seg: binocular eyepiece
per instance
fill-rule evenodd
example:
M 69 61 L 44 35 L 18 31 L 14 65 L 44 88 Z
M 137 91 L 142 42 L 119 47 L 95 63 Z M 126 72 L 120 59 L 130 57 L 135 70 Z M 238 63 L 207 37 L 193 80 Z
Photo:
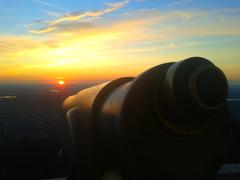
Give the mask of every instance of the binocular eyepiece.
M 162 64 L 148 70 L 136 77 L 124 77 L 80 91 L 79 93 L 66 99 L 63 104 L 67 114 L 67 118 L 70 131 L 69 151 L 71 164 L 69 172 L 70 176 L 76 179 L 105 179 L 107 172 L 118 172 L 118 177 L 128 180 L 136 180 L 161 179 L 168 180 L 172 179 L 199 180 L 211 179 L 222 165 L 231 137 L 231 125 L 226 101 L 228 90 L 227 79 L 221 70 L 208 60 L 200 57 L 193 57 L 182 61 Z

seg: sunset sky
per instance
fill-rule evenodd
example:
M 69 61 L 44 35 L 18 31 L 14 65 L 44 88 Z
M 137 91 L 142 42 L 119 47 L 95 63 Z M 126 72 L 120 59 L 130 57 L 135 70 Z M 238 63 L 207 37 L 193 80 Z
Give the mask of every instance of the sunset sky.
M 60 79 L 73 82 L 108 80 L 123 76 L 134 76 L 151 67 L 164 62 L 181 60 L 193 56 L 201 56 L 211 60 L 224 71 L 231 82 L 240 82 L 240 0 L 234 0 L 86 0 L 0 0 L 0 83 L 25 83 L 48 82 Z

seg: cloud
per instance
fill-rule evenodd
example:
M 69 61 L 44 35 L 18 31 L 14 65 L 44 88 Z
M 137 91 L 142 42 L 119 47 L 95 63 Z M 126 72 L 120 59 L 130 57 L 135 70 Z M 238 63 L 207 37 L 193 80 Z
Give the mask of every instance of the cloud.
M 73 77 L 90 77 L 93 79 L 107 72 L 109 78 L 113 77 L 115 72 L 115 77 L 122 75 L 121 72 L 125 72 L 129 75 L 133 74 L 132 66 L 135 72 L 139 72 L 150 66 L 158 64 L 161 59 L 177 59 L 203 52 L 203 56 L 217 58 L 223 58 L 218 62 L 222 62 L 224 58 L 229 63 L 231 59 L 237 61 L 239 54 L 234 49 L 236 49 L 240 34 L 240 24 L 238 23 L 240 15 L 238 10 L 225 9 L 218 11 L 175 10 L 169 11 L 146 10 L 142 11 L 131 11 L 131 16 L 126 16 L 113 19 L 109 18 L 92 22 L 86 21 L 67 21 L 48 28 L 57 28 L 55 31 L 51 30 L 43 36 L 39 36 L 35 34 L 30 34 L 24 37 L 0 35 L 0 46 L 1 62 L 0 67 L 2 70 L 0 73 L 0 80 L 11 75 L 22 77 L 43 77 L 48 78 L 57 76 L 59 72 L 67 74 Z M 42 20 L 38 20 L 33 23 L 45 22 Z M 41 30 L 44 32 L 47 28 Z
M 50 32 L 56 29 L 56 27 L 49 27 L 47 28 L 43 28 L 35 30 L 33 29 L 34 30 L 29 30 L 30 33 L 40 34 Z
M 74 21 L 68 21 L 64 23 L 59 23 L 58 26 L 49 26 L 51 27 L 30 31 L 33 33 L 44 33 L 54 31 L 50 28 L 56 28 L 54 32 L 50 34 L 48 34 L 51 39 L 48 43 L 52 46 L 56 44 L 61 44 L 61 46 L 73 46 L 72 43 L 76 43 L 75 47 L 79 46 L 81 47 L 86 46 L 87 48 L 96 47 L 103 47 L 104 51 L 101 49 L 101 54 L 105 55 L 110 53 L 112 54 L 122 52 L 130 52 L 132 53 L 141 51 L 146 52 L 149 50 L 149 52 L 160 50 L 167 47 L 172 48 L 178 46 L 169 46 L 161 43 L 167 41 L 167 45 L 175 41 L 180 39 L 197 37 L 218 36 L 236 36 L 240 35 L 240 24 L 238 23 L 239 15 L 231 17 L 231 21 L 228 21 L 228 15 L 236 11 L 229 10 L 225 9 L 220 11 L 225 13 L 219 14 L 219 11 L 193 11 L 189 10 L 157 11 L 143 11 L 131 12 L 131 17 L 111 21 L 103 19 L 99 21 L 95 24 L 87 21 L 81 21 L 81 23 Z M 194 46 L 201 45 L 202 43 L 195 43 Z M 144 47 L 135 47 L 140 45 Z M 152 46 L 158 46 L 157 48 Z
M 49 32 L 58 28 L 59 24 L 65 23 L 68 22 L 75 22 L 80 20 L 84 18 L 91 17 L 99 17 L 103 15 L 111 13 L 115 11 L 116 11 L 124 6 L 128 3 L 129 3 L 129 0 L 124 0 L 124 1 L 113 3 L 105 3 L 107 7 L 104 9 L 100 10 L 81 12 L 83 11 L 77 11 L 69 13 L 57 19 L 45 22 L 39 25 L 41 25 L 46 26 L 41 28 L 35 29 L 30 29 L 29 32 L 36 33 L 44 33 Z M 40 0 L 33 0 L 35 1 L 39 1 Z M 42 2 L 42 1 L 39 2 L 43 3 Z
M 169 6 L 174 7 L 180 6 L 184 6 L 194 1 L 195 0 L 175 0 L 174 2 L 169 4 Z
M 59 10 L 64 11 L 66 12 L 67 10 L 54 4 L 41 0 L 31 0 L 34 2 L 45 6 Z
M 44 13 L 50 16 L 55 17 L 59 17 L 62 15 L 60 13 L 47 10 L 42 10 Z

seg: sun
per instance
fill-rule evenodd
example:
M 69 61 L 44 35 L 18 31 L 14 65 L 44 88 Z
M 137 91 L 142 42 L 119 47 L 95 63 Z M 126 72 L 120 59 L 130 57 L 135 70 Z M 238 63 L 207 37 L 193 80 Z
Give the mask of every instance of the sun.
M 60 85 L 64 85 L 66 83 L 62 80 L 58 80 L 60 81 L 56 82 Z

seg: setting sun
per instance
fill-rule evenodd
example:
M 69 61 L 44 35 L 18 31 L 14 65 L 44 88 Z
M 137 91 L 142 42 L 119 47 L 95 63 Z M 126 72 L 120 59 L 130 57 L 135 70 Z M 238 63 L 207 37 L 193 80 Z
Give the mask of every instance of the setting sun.
M 64 85 L 66 83 L 62 80 L 59 80 L 58 83 L 60 85 Z
M 202 56 L 210 59 L 225 72 L 228 79 L 232 82 L 240 82 L 240 63 L 239 59 L 240 29 L 240 1 L 233 0 L 213 1 L 209 4 L 207 0 L 202 1 L 190 0 L 168 0 L 164 1 L 150 0 L 108 0 L 104 1 L 93 0 L 89 3 L 78 3 L 72 0 L 52 1 L 57 4 L 50 5 L 47 0 L 35 0 L 31 1 L 24 1 L 24 7 L 10 1 L 0 1 L 0 56 L 0 83 L 39 83 L 52 81 L 57 85 L 65 85 L 72 81 L 81 83 L 88 81 L 107 81 L 124 76 L 134 76 L 153 66 L 170 61 L 176 61 L 195 56 Z M 60 79 L 64 81 L 66 76 L 68 81 L 59 83 Z M 5 9 L 15 9 L 9 12 Z M 54 79 L 60 75 L 64 77 Z

